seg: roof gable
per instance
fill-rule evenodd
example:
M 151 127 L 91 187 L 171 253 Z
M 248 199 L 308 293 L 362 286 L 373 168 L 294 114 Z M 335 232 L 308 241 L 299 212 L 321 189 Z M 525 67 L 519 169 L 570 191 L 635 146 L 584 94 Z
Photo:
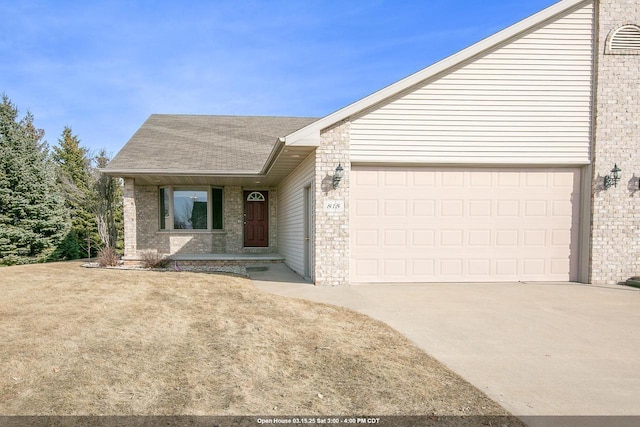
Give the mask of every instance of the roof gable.
M 285 137 L 285 145 L 314 146 L 319 145 L 321 131 L 331 126 L 387 100 L 425 81 L 454 68 L 465 62 L 515 38 L 535 27 L 594 0 L 563 0 L 533 15 L 442 60 L 378 91 L 318 120 L 313 123 L 290 134 Z

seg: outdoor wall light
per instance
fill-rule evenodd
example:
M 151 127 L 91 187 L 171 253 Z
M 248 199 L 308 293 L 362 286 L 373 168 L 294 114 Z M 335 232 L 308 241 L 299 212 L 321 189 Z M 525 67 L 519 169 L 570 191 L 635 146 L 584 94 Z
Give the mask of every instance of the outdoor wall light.
M 332 183 L 333 187 L 333 190 L 337 188 L 344 175 L 344 171 L 340 163 L 339 164 L 335 170 Z
M 614 168 L 611 170 L 611 174 L 609 175 L 604 176 L 604 188 L 605 190 L 609 189 L 612 185 L 617 188 L 617 183 L 620 179 L 620 175 L 621 169 L 616 165 L 618 164 L 614 164 Z

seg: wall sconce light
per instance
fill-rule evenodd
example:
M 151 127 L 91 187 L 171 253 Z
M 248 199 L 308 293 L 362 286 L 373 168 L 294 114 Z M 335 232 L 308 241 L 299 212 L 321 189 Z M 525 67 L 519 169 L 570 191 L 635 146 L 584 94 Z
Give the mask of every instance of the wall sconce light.
M 339 164 L 335 170 L 332 183 L 333 187 L 333 190 L 337 188 L 344 175 L 344 171 L 340 163 Z
M 617 188 L 617 183 L 620 179 L 620 175 L 621 169 L 616 165 L 618 164 L 614 164 L 614 168 L 611 170 L 611 174 L 609 175 L 604 176 L 604 188 L 605 190 L 609 189 L 612 185 Z

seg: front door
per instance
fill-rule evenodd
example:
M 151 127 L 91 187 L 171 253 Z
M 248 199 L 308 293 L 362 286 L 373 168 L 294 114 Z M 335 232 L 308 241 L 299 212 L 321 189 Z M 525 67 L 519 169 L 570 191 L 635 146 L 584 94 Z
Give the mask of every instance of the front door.
M 268 222 L 268 191 L 244 191 L 244 247 L 268 247 L 268 237 L 269 233 Z

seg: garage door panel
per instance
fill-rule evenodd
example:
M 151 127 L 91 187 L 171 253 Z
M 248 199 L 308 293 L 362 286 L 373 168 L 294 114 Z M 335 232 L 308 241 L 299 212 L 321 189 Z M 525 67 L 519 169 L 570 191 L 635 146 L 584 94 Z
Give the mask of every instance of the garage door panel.
M 474 249 L 481 247 L 488 247 L 492 246 L 493 239 L 492 238 L 492 229 L 473 229 L 468 231 L 467 236 L 467 242 L 468 246 Z
M 418 216 L 419 217 L 431 217 L 435 216 L 435 203 L 433 200 L 420 199 L 416 200 L 410 200 L 409 202 L 412 207 L 411 211 L 414 217 Z
M 468 260 L 468 274 L 471 276 L 486 276 L 487 278 L 491 276 L 491 259 L 472 259 Z
M 388 171 L 383 174 L 384 178 L 384 182 L 386 186 L 391 187 L 397 186 L 402 187 L 406 187 L 408 183 L 407 181 L 408 177 L 407 176 L 407 172 L 401 171 Z
M 463 188 L 465 183 L 465 177 L 463 171 L 447 171 L 440 174 L 441 178 L 441 186 L 445 188 L 456 187 Z
M 388 229 L 384 231 L 384 245 L 387 247 L 398 247 L 403 248 L 408 246 L 407 237 L 407 231 L 405 230 L 392 229 Z
M 468 216 L 472 218 L 475 217 L 490 217 L 492 210 L 492 200 L 469 200 L 467 204 L 468 204 Z
M 552 232 L 551 245 L 563 247 L 571 244 L 572 234 L 570 230 L 558 229 L 553 229 Z
M 407 259 L 400 259 L 388 258 L 381 261 L 384 269 L 383 274 L 389 277 L 394 277 L 394 276 L 399 278 L 404 277 L 409 273 L 406 268 Z
M 421 173 L 416 174 L 414 173 L 410 173 L 411 181 L 415 187 L 431 187 L 435 186 L 436 180 L 436 173 L 432 171 L 426 171 Z
M 413 276 L 418 277 L 432 279 L 434 276 L 435 268 L 433 259 L 423 258 L 412 259 L 412 272 Z
M 412 247 L 418 248 L 431 247 L 435 246 L 435 230 L 417 230 L 409 230 L 411 237 L 410 241 Z
M 361 191 L 367 186 L 371 187 L 376 191 L 378 187 L 378 179 L 379 171 L 371 171 L 363 170 L 354 177 L 354 181 Z
M 440 247 L 457 248 L 463 248 L 463 230 L 440 230 Z
M 562 274 L 567 271 L 570 267 L 570 261 L 568 258 L 562 259 L 563 258 L 559 258 L 557 259 L 551 259 L 551 273 L 554 274 Z
M 521 171 L 511 169 L 413 168 L 369 168 L 353 166 L 354 184 L 352 191 L 351 282 L 384 282 L 524 280 L 575 280 L 577 273 L 577 225 L 579 178 L 579 169 L 533 169 Z
M 500 280 L 517 280 L 518 266 L 518 260 L 511 258 L 511 259 L 508 258 L 504 259 L 496 259 L 495 263 L 496 267 L 496 277 Z
M 363 229 L 355 231 L 355 237 L 354 245 L 356 248 L 360 248 L 371 247 L 376 248 L 379 246 L 378 241 L 378 230 Z
M 440 215 L 443 217 L 462 217 L 464 213 L 464 206 L 465 204 L 463 200 L 457 199 L 459 200 L 443 200 L 440 204 Z
M 360 199 L 353 205 L 357 217 L 370 216 L 375 217 L 379 217 L 378 206 L 378 201 L 374 199 Z
M 535 173 L 525 173 L 525 188 L 536 189 L 546 188 L 548 185 L 548 178 L 547 174 Z
M 528 229 L 524 231 L 524 238 L 523 245 L 527 247 L 544 247 L 547 243 L 547 230 L 543 229 L 539 230 L 532 229 Z
M 385 199 L 383 204 L 384 208 L 381 216 L 390 217 L 388 216 L 403 217 L 407 217 L 407 207 L 406 209 L 407 201 L 404 199 L 395 198 L 397 199 Z

